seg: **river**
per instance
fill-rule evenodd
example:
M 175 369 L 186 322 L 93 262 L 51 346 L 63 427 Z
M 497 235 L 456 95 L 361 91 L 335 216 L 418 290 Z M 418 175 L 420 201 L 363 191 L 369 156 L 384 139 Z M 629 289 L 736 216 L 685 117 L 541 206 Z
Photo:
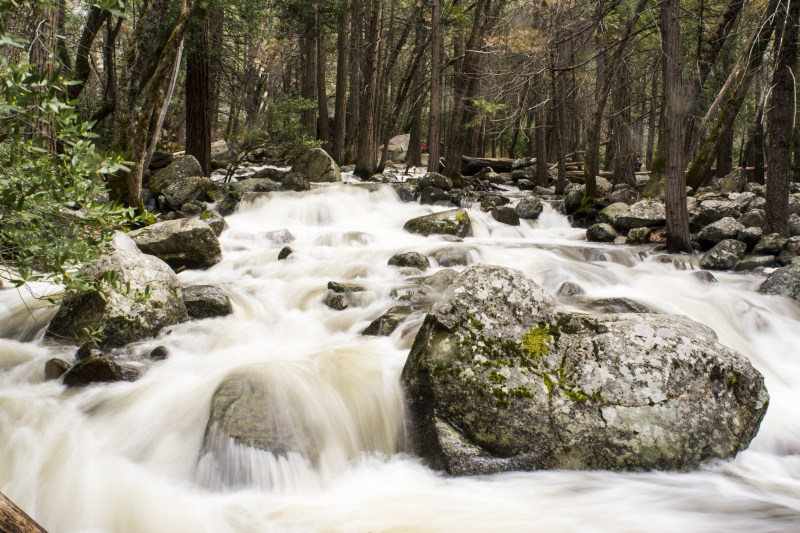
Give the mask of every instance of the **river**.
M 218 284 L 231 298 L 235 312 L 229 316 L 185 323 L 118 351 L 117 357 L 143 371 L 140 380 L 71 390 L 43 378 L 43 363 L 53 356 L 73 361 L 75 349 L 42 341 L 42 329 L 54 311 L 13 288 L 0 291 L 0 425 L 0 489 L 52 533 L 83 532 L 501 532 L 800 532 L 800 309 L 790 301 L 754 292 L 764 276 L 717 273 L 718 284 L 699 281 L 690 257 L 666 257 L 644 248 L 588 244 L 583 230 L 571 228 L 566 218 L 548 205 L 539 220 L 516 227 L 502 225 L 475 207 L 470 210 L 475 235 L 457 243 L 410 234 L 401 229 L 407 219 L 445 208 L 401 202 L 390 185 L 335 184 L 300 193 L 271 193 L 249 200 L 227 219 L 230 227 L 221 236 L 224 260 L 207 271 L 187 271 L 178 275 L 184 284 Z M 565 280 L 580 284 L 588 298 L 627 297 L 662 312 L 682 314 L 711 327 L 725 344 L 748 356 L 765 377 L 772 401 L 756 440 L 733 461 L 713 461 L 694 473 L 632 473 L 548 471 L 450 479 L 403 452 L 403 406 L 399 376 L 422 316 L 413 316 L 389 337 L 361 336 L 360 331 L 394 304 L 391 290 L 407 285 L 406 277 L 386 261 L 401 251 L 429 252 L 445 246 L 467 247 L 471 261 L 519 268 L 553 294 Z M 268 382 L 281 406 L 297 422 L 295 430 L 313 432 L 319 459 L 313 464 L 295 455 L 277 458 L 263 452 L 228 446 L 215 460 L 201 453 L 212 394 L 225 377 L 244 371 Z M 368 289 L 361 305 L 337 312 L 322 304 L 330 280 L 357 283 Z M 293 234 L 292 255 L 282 262 L 277 259 L 283 228 Z M 167 361 L 150 362 L 146 354 L 161 344 L 170 351 Z M 575 312 L 591 312 L 585 299 L 560 300 Z M 604 261 L 587 261 L 586 248 L 598 249 Z

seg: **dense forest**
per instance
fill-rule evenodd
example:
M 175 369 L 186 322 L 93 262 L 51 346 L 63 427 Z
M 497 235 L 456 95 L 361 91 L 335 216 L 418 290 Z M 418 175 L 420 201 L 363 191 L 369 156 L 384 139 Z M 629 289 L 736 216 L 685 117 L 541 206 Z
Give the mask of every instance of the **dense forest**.
M 286 0 L 247 1 L 35 2 L 6 0 L 3 7 L 2 27 L 6 62 L 29 62 L 36 73 L 67 80 L 57 99 L 71 103 L 97 136 L 98 146 L 126 156 L 128 171 L 109 181 L 115 197 L 134 207 L 141 199 L 142 176 L 156 146 L 193 154 L 207 175 L 211 170 L 211 142 L 224 139 L 235 152 L 264 143 L 320 144 L 340 165 L 355 164 L 355 173 L 366 180 L 386 167 L 390 138 L 409 133 L 407 164 L 422 167 L 421 145 L 427 146 L 426 168 L 454 177 L 461 171 L 462 157 L 536 157 L 535 184 L 547 186 L 550 168 L 557 168 L 557 192 L 563 192 L 568 170 L 582 169 L 586 185 L 584 208 L 593 208 L 597 195 L 595 177 L 605 171 L 617 183 L 633 183 L 638 161 L 666 184 L 671 248 L 689 250 L 684 183 L 696 189 L 740 166 L 748 169 L 747 181 L 768 184 L 767 231 L 787 234 L 788 183 L 799 178 L 800 140 L 796 118 L 797 6 L 785 1 L 599 2 L 432 1 Z M 35 115 L 26 131 L 36 133 Z

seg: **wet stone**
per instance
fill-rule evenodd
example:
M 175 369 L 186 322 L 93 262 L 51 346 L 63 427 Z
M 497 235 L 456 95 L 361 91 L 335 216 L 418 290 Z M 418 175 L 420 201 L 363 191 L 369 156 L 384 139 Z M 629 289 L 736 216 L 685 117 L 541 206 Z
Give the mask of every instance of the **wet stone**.
M 45 362 L 44 371 L 44 379 L 47 381 L 59 379 L 61 376 L 69 370 L 70 366 L 66 361 L 56 358 L 52 358 Z
M 278 255 L 278 260 L 284 260 L 290 256 L 293 252 L 292 248 L 287 246 L 281 249 Z

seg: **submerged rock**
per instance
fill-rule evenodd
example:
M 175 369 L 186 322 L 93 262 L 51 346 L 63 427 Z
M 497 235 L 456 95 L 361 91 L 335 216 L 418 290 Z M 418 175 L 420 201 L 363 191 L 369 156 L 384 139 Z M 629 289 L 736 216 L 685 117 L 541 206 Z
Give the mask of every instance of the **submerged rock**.
M 590 317 L 556 314 L 552 299 L 520 271 L 480 264 L 464 271 L 427 316 L 403 368 L 402 381 L 409 408 L 412 447 L 433 466 L 458 476 L 506 471 L 560 468 L 582 469 L 643 470 L 654 469 L 681 470 L 696 468 L 704 459 L 732 457 L 747 446 L 756 433 L 769 401 L 762 377 L 745 358 L 718 343 L 712 330 L 681 316 L 648 314 L 609 314 Z
M 421 270 L 427 270 L 430 266 L 430 262 L 426 256 L 418 252 L 408 252 L 400 253 L 393 255 L 389 260 L 387 264 L 391 266 L 415 268 Z
M 69 370 L 70 366 L 66 361 L 56 358 L 52 358 L 45 362 L 44 371 L 44 378 L 46 381 L 58 379 Z
M 471 220 L 465 209 L 453 209 L 411 219 L 404 224 L 403 229 L 411 233 L 418 233 L 426 236 L 439 234 L 440 235 L 450 235 L 463 238 L 472 235 Z
M 385 313 L 374 320 L 362 333 L 362 335 L 373 336 L 389 336 L 415 309 L 409 306 L 397 306 L 391 308 Z
M 497 206 L 491 209 L 491 214 L 494 219 L 504 224 L 516 226 L 520 225 L 520 218 L 515 208 L 508 206 Z

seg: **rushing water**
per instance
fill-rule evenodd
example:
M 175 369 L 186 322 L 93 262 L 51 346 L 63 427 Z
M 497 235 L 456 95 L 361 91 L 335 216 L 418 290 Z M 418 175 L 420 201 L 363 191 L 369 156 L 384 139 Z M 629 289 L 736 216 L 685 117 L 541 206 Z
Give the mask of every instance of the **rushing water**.
M 471 210 L 475 236 L 459 244 L 403 232 L 405 220 L 443 208 L 401 203 L 389 186 L 332 185 L 306 192 L 265 195 L 242 205 L 221 237 L 224 261 L 207 271 L 188 271 L 179 275 L 185 285 L 208 283 L 220 285 L 233 301 L 234 315 L 181 324 L 153 339 L 119 350 L 118 357 L 144 371 L 140 381 L 68 390 L 58 382 L 43 382 L 43 365 L 49 357 L 73 358 L 73 350 L 41 341 L 41 329 L 52 314 L 28 294 L 0 290 L 0 361 L 0 488 L 52 532 L 237 532 L 310 531 L 351 532 L 406 531 L 743 532 L 800 531 L 800 310 L 788 300 L 755 294 L 759 277 L 719 273 L 719 283 L 705 284 L 693 277 L 691 259 L 674 261 L 631 247 L 597 246 L 607 261 L 587 262 L 584 231 L 571 228 L 564 217 L 548 207 L 538 221 L 505 227 L 478 210 Z M 421 316 L 413 316 L 390 337 L 364 337 L 359 332 L 392 305 L 391 290 L 406 283 L 404 276 L 386 262 L 393 253 L 413 250 L 426 253 L 445 246 L 467 247 L 473 261 L 517 267 L 553 293 L 566 280 L 581 284 L 589 298 L 627 297 L 664 312 L 684 314 L 715 329 L 722 342 L 749 356 L 765 377 L 772 401 L 758 437 L 735 461 L 712 462 L 695 473 L 629 473 L 550 471 L 449 479 L 402 452 L 403 408 L 399 376 Z M 279 457 L 222 443 L 216 459 L 202 452 L 212 393 L 226 377 L 243 371 L 269 383 L 279 404 L 302 429 L 312 434 L 318 458 L 313 464 L 298 456 Z M 357 282 L 368 290 L 361 306 L 335 312 L 321 303 L 329 280 Z M 291 231 L 293 256 L 278 262 L 282 228 Z M 170 349 L 167 361 L 150 362 L 146 354 L 160 344 Z M 576 311 L 588 311 L 582 304 L 565 300 L 561 303 Z

